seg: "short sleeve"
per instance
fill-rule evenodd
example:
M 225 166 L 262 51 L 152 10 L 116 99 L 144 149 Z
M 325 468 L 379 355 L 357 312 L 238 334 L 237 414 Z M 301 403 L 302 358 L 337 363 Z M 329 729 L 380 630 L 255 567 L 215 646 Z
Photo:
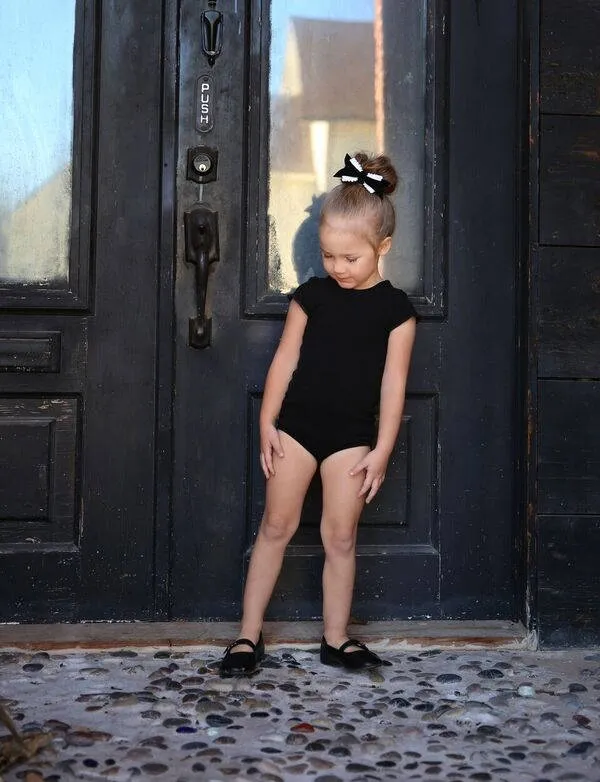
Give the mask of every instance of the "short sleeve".
M 395 328 L 411 318 L 418 318 L 417 314 L 406 293 L 402 290 L 394 288 L 393 291 L 394 295 L 390 299 L 390 306 L 388 312 L 389 332 Z
M 300 285 L 290 297 L 290 299 L 297 302 L 307 315 L 311 315 L 315 308 L 318 302 L 321 279 L 317 277 L 312 277 Z

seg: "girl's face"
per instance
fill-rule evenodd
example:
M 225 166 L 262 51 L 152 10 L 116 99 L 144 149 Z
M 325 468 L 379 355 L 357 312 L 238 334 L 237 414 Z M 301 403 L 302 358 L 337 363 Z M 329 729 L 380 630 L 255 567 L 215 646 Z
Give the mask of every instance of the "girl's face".
M 332 214 L 322 221 L 319 232 L 323 264 L 326 271 L 342 288 L 359 290 L 369 288 L 381 281 L 378 265 L 379 258 L 388 252 L 391 246 L 391 238 L 387 236 L 376 250 L 369 240 L 369 223 L 359 218 L 353 220 Z

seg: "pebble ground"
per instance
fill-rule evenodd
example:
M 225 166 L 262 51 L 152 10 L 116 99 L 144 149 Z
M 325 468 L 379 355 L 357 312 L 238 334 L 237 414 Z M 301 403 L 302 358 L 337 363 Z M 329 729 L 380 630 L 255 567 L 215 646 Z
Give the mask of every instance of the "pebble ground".
M 220 679 L 215 671 L 222 649 L 203 647 L 187 651 L 126 649 L 99 653 L 0 653 L 0 698 L 22 732 L 45 731 L 53 733 L 52 750 L 4 774 L 6 782 L 29 779 L 58 780 L 129 780 L 286 782 L 290 780 L 324 782 L 380 780 L 474 780 L 513 781 L 600 780 L 600 650 L 554 652 L 439 650 L 390 651 L 385 656 L 393 665 L 358 674 L 321 665 L 317 650 L 279 649 L 269 652 L 259 672 L 249 678 Z

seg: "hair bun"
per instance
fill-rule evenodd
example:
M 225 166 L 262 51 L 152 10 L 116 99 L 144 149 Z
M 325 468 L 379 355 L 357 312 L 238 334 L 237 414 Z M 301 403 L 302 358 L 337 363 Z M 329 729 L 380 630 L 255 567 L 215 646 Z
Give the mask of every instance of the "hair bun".
M 387 195 L 391 195 L 396 189 L 398 182 L 398 176 L 396 170 L 388 156 L 384 155 L 371 156 L 364 152 L 357 152 L 354 156 L 366 172 L 380 175 L 389 183 L 384 192 Z

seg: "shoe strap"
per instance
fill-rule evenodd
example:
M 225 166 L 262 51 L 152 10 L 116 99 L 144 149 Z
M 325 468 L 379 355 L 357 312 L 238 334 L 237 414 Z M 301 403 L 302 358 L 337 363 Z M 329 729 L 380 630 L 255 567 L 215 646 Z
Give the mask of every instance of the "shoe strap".
M 345 642 L 339 647 L 338 652 L 345 652 L 348 648 L 352 646 L 356 646 L 360 649 L 364 651 L 370 652 L 366 645 L 355 639 L 350 639 Z
M 247 645 L 251 647 L 253 651 L 256 651 L 257 644 L 250 640 L 246 638 L 239 638 L 228 646 L 226 649 L 226 653 L 230 652 L 234 647 L 241 645 Z

